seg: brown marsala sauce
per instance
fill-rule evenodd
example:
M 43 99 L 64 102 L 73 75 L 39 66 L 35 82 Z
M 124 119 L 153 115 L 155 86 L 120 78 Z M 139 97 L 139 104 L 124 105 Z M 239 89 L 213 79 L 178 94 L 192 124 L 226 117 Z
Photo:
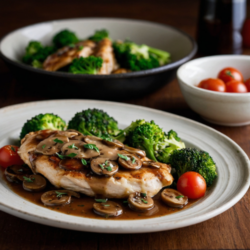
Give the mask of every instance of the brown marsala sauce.
M 50 190 L 56 190 L 55 186 L 54 188 L 47 180 L 47 188 L 44 190 L 36 193 L 23 190 L 22 183 L 19 184 L 15 183 L 10 183 L 6 178 L 4 174 L 4 170 L 5 169 L 1 168 L 3 177 L 7 183 L 10 188 L 17 194 L 27 200 L 39 206 L 41 206 L 51 210 L 75 216 L 78 216 L 88 218 L 98 219 L 119 220 L 131 220 L 146 219 L 151 218 L 168 215 L 188 208 L 194 204 L 198 200 L 191 200 L 190 198 L 188 204 L 182 208 L 175 208 L 169 207 L 161 201 L 160 195 L 161 191 L 153 198 L 155 204 L 154 208 L 145 213 L 136 212 L 132 210 L 128 207 L 127 203 L 123 203 L 127 199 L 108 199 L 118 203 L 123 209 L 123 214 L 117 217 L 104 218 L 98 215 L 93 212 L 93 205 L 95 202 L 95 198 L 91 197 L 81 194 L 81 198 L 76 198 L 72 197 L 70 204 L 62 206 L 51 206 L 53 207 L 46 206 L 41 202 L 41 198 L 42 194 Z

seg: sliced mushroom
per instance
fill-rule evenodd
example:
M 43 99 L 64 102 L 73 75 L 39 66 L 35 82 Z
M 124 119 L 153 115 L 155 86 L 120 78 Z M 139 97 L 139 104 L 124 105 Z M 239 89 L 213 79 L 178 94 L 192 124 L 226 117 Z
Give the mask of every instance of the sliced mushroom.
M 164 189 L 161 194 L 161 198 L 164 203 L 171 207 L 177 208 L 181 208 L 187 204 L 188 202 L 188 197 L 183 195 L 179 192 L 177 190 L 166 188 L 168 189 Z
M 36 139 L 39 140 L 44 140 L 48 138 L 50 136 L 58 132 L 56 131 L 58 130 L 53 131 L 55 130 L 46 129 L 48 130 L 41 130 L 37 132 Z
M 137 155 L 141 158 L 146 157 L 146 154 L 144 150 L 139 149 L 131 147 L 125 145 L 124 150 L 125 150 L 130 153 L 132 154 L 136 154 Z
M 6 177 L 6 179 L 10 182 L 22 182 L 23 180 L 23 176 L 28 176 L 33 173 L 32 172 L 29 167 L 25 166 L 26 165 L 22 166 L 14 165 L 6 168 L 4 173 Z
M 91 161 L 91 170 L 98 175 L 112 176 L 113 175 L 117 172 L 119 168 L 117 162 L 109 160 L 108 158 L 103 158 L 99 157 L 94 159 Z
M 161 166 L 158 162 L 152 161 L 143 161 L 142 164 L 143 167 L 147 167 L 160 168 Z
M 73 191 L 67 190 L 52 190 L 54 191 L 49 191 L 45 193 L 41 196 L 41 200 L 44 204 L 45 205 L 50 206 L 65 205 L 70 203 L 71 201 L 71 196 L 73 196 L 77 198 L 80 198 L 80 195 L 77 193 Z
M 85 140 L 86 143 L 88 143 L 92 144 L 96 142 L 102 142 L 103 140 L 104 139 L 94 136 L 85 136 L 84 140 Z
M 142 163 L 139 157 L 136 156 L 132 154 L 119 154 L 118 157 L 119 155 L 118 163 L 123 167 L 130 170 L 133 170 L 141 168 L 142 164 Z
M 94 203 L 93 206 L 93 211 L 97 214 L 103 217 L 115 217 L 121 215 L 123 212 L 123 210 L 121 206 L 115 202 L 111 201 L 108 201 L 104 203 Z
M 72 131 L 66 130 L 68 131 L 58 131 L 50 137 L 65 136 L 69 138 L 72 138 L 78 135 L 80 133 L 76 131 Z
M 80 159 L 70 158 L 66 158 L 68 159 L 64 159 L 60 161 L 59 166 L 60 167 L 63 169 L 70 171 L 80 171 L 84 169 L 84 166 L 81 160 Z
M 62 154 L 73 158 L 79 158 L 88 159 L 99 156 L 100 154 L 99 150 L 91 149 L 90 149 L 86 147 L 87 145 L 86 143 L 78 140 L 71 140 L 71 141 L 63 145 L 62 150 Z
M 37 146 L 35 151 L 36 153 L 40 153 L 46 155 L 52 155 L 57 153 L 61 151 L 61 149 L 64 144 L 65 143 L 69 142 L 69 141 L 68 137 L 64 136 L 59 136 L 55 137 L 50 137 L 40 142 Z
M 121 149 L 125 148 L 124 147 L 124 144 L 121 142 L 117 140 L 104 140 L 106 139 L 103 140 L 104 144 L 108 145 L 110 147 Z
M 137 193 L 130 194 L 128 200 L 128 204 L 131 209 L 138 212 L 145 212 L 153 208 L 154 206 L 154 202 L 152 198 L 148 196 L 147 195 L 146 193 L 142 193 L 136 192 Z
M 47 182 L 46 184 L 46 180 L 43 176 L 39 175 L 31 175 L 27 178 L 28 177 L 24 177 L 23 186 L 24 190 L 33 192 L 37 192 L 42 190 L 45 189 Z

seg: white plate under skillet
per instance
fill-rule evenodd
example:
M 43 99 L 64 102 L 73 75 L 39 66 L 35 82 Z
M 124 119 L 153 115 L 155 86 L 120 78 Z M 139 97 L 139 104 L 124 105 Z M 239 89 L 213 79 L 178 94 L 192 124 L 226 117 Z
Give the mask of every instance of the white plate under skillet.
M 231 207 L 243 197 L 249 186 L 250 173 L 249 160 L 247 156 L 241 148 L 234 142 L 224 135 L 208 127 L 193 121 L 174 115 L 164 112 L 138 106 L 124 104 L 111 102 L 80 100 L 56 100 L 21 104 L 0 109 L 0 146 L 13 143 L 13 140 L 17 139 L 21 128 L 26 120 L 40 113 L 52 112 L 59 115 L 67 121 L 77 112 L 89 108 L 96 108 L 104 110 L 118 121 L 120 127 L 124 127 L 128 125 L 133 121 L 137 119 L 153 120 L 158 124 L 166 131 L 172 129 L 176 130 L 187 146 L 197 147 L 206 151 L 211 155 L 217 164 L 218 170 L 218 177 L 212 188 L 207 192 L 206 196 L 189 208 L 176 213 L 156 218 L 139 220 L 104 220 L 92 219 L 69 215 L 53 211 L 47 209 L 29 202 L 16 194 L 9 187 L 0 175 L 0 209 L 5 212 L 24 219 L 39 223 L 62 228 L 84 231 L 107 233 L 139 233 L 160 231 L 174 229 L 183 227 L 198 223 L 209 219 L 223 212 Z

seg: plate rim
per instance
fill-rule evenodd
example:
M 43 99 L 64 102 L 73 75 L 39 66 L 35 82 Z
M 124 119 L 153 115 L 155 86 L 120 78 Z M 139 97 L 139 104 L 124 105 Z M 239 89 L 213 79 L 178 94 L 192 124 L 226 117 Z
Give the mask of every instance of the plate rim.
M 93 100 L 71 99 L 61 99 L 57 100 L 48 100 L 31 102 L 27 102 L 19 104 L 11 105 L 0 109 L 0 115 L 14 109 L 21 108 L 29 107 L 35 104 L 46 103 L 50 103 L 65 102 L 82 102 L 86 104 L 91 103 L 95 103 L 120 106 L 131 108 L 142 109 L 151 112 L 161 114 L 168 117 L 172 117 L 179 120 L 187 121 L 201 127 L 206 130 L 209 130 L 225 139 L 235 147 L 239 150 L 240 156 L 244 158 L 246 165 L 244 169 L 247 170 L 248 174 L 244 184 L 241 186 L 239 191 L 237 191 L 237 195 L 230 199 L 222 205 L 217 208 L 212 210 L 205 214 L 197 216 L 194 221 L 190 221 L 190 219 L 185 220 L 185 223 L 175 223 L 175 225 L 170 228 L 165 228 L 156 222 L 154 227 L 151 226 L 155 223 L 150 223 L 151 228 L 146 227 L 138 229 L 134 227 L 127 228 L 127 226 L 121 227 L 119 232 L 114 231 L 117 227 L 107 226 L 108 227 L 100 226 L 92 226 L 88 228 L 83 228 L 79 225 L 69 221 L 61 221 L 57 218 L 50 219 L 43 216 L 35 215 L 31 213 L 18 210 L 18 209 L 7 205 L 0 201 L 0 210 L 10 214 L 30 221 L 35 222 L 46 225 L 75 230 L 82 231 L 92 232 L 111 233 L 123 234 L 124 233 L 140 233 L 155 232 L 175 229 L 193 225 L 207 220 L 216 216 L 227 210 L 237 203 L 245 194 L 249 188 L 250 180 L 250 162 L 248 156 L 240 146 L 230 138 L 222 133 L 212 128 L 200 123 L 184 117 L 180 116 L 167 112 L 146 107 L 138 105 L 106 101 Z M 148 219 L 143 220 L 137 220 L 146 222 Z M 118 222 L 123 222 L 123 219 Z M 112 224 L 112 221 L 109 222 Z

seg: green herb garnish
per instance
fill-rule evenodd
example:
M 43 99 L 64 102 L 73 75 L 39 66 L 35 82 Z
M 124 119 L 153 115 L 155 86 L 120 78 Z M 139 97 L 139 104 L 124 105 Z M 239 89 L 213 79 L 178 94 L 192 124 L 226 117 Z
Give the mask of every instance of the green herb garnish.
M 136 161 L 135 157 L 133 157 L 132 162 L 133 165 Z
M 85 159 L 81 159 L 82 164 L 86 166 L 87 165 L 87 161 Z
M 104 170 L 103 164 L 99 164 L 99 166 L 102 167 L 100 168 Z
M 67 193 L 64 193 L 57 191 L 54 192 L 58 195 L 55 197 L 62 197 L 62 195 L 67 195 Z
M 53 140 L 54 142 L 58 143 L 63 144 L 63 141 L 62 141 L 57 138 Z
M 78 50 L 82 50 L 83 48 L 83 46 L 82 45 L 78 47 Z
M 112 167 L 110 166 L 104 168 L 108 171 L 112 171 Z
M 99 151 L 98 147 L 94 144 L 85 144 L 84 147 L 90 149 L 95 150 L 96 152 L 100 152 Z
M 148 195 L 145 193 L 141 193 L 142 196 L 145 197 Z
M 71 153 L 66 156 L 72 158 L 73 158 L 78 154 L 74 153 Z
M 117 155 L 122 159 L 126 160 L 127 162 L 129 159 L 129 157 L 125 155 L 119 154 Z
M 95 201 L 100 203 L 104 203 L 108 200 L 104 199 L 95 199 Z
M 182 195 L 177 196 L 175 198 L 177 199 L 185 197 Z
M 23 176 L 23 178 L 26 182 L 33 183 L 34 178 L 32 178 L 32 179 L 25 176 Z
M 47 146 L 46 145 L 47 144 L 42 145 L 42 149 L 43 149 Z
M 69 146 L 68 147 L 68 148 L 73 149 L 74 149 L 78 150 L 79 148 L 73 144 Z
M 58 153 L 55 154 L 61 159 L 65 159 L 65 156 L 61 155 Z
M 107 207 L 111 206 L 109 204 L 104 204 L 103 206 Z
M 142 198 L 141 197 L 141 201 L 146 204 L 149 202 L 147 201 Z

